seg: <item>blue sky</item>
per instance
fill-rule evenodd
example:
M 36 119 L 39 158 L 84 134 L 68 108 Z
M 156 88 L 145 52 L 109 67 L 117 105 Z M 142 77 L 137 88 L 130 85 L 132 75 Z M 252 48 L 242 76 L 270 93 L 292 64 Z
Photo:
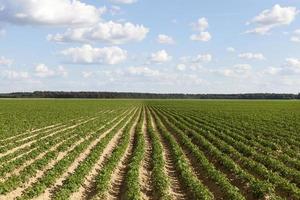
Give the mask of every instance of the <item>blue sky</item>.
M 117 0 L 38 0 L 0 0 L 0 92 L 47 90 L 86 91 L 116 91 L 184 93 L 230 93 L 271 92 L 298 93 L 300 89 L 300 0 L 268 0 L 262 1 L 254 0 L 240 1 L 236 0 L 224 1 L 175 0 L 171 1 Z

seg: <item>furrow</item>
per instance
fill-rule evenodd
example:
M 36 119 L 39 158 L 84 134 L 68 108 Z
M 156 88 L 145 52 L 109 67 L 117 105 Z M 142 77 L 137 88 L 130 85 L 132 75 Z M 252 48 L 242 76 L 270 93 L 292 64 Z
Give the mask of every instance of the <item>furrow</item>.
M 146 112 L 144 115 L 144 120 L 142 128 L 142 133 L 144 134 L 145 142 L 145 151 L 144 158 L 143 158 L 139 173 L 140 175 L 139 179 L 141 188 L 142 199 L 147 200 L 148 200 L 152 199 L 152 195 L 153 191 L 152 184 L 151 176 L 152 170 L 151 162 L 152 148 L 151 140 L 150 139 L 149 134 L 147 131 Z
M 184 189 L 183 185 L 182 185 L 178 176 L 174 165 L 174 161 L 172 158 L 168 145 L 165 140 L 164 141 L 162 137 L 159 133 L 159 138 L 163 147 L 163 155 L 165 162 L 165 172 L 169 178 L 170 182 L 170 191 L 169 193 L 172 197 L 172 199 L 181 200 L 187 199 L 187 196 Z M 152 116 L 151 117 L 151 121 L 153 128 L 156 132 L 158 132 L 157 128 Z

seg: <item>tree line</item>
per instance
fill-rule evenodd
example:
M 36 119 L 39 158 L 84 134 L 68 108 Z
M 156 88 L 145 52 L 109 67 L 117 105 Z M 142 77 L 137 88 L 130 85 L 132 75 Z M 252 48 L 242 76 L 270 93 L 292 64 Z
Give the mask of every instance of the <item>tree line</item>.
M 165 93 L 166 94 L 160 93 L 145 93 L 123 92 L 75 92 L 53 91 L 36 91 L 34 92 L 26 92 L 4 93 L 0 94 L 0 98 L 83 98 L 90 99 L 88 98 L 99 99 L 120 99 L 118 98 L 127 99 L 300 99 L 300 94 L 274 93 L 254 93 L 232 94 L 195 94 L 169 93 L 171 94 Z

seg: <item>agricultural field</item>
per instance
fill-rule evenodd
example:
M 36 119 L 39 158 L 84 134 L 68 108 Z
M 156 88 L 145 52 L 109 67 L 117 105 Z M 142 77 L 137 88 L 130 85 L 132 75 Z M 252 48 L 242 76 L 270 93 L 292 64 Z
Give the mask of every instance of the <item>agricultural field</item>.
M 0 199 L 38 199 L 42 200 L 53 199 L 61 200 L 72 199 L 124 199 L 128 200 L 147 199 L 206 199 L 242 200 L 247 199 L 285 199 L 292 200 L 300 199 L 300 101 L 271 101 L 163 100 L 7 100 L 0 100 Z

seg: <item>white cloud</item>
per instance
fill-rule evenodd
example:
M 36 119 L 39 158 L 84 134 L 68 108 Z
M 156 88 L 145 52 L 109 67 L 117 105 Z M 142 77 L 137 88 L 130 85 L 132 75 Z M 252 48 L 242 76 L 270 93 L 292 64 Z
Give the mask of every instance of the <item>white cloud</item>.
M 200 33 L 194 34 L 193 33 L 190 37 L 190 40 L 195 41 L 200 41 L 205 42 L 210 41 L 212 37 L 210 33 L 207 31 L 205 31 L 209 26 L 208 22 L 206 18 L 199 18 L 197 22 L 196 23 L 192 23 L 193 29 L 199 32 Z
M 159 34 L 157 40 L 158 43 L 163 44 L 173 44 L 175 43 L 174 39 L 170 36 L 162 34 Z
M 109 0 L 114 3 L 125 4 L 131 4 L 137 2 L 137 0 Z
M 295 42 L 300 42 L 300 29 L 298 29 L 294 31 L 290 39 L 290 41 Z
M 173 58 L 169 55 L 168 54 L 165 50 L 161 50 L 159 51 L 158 51 L 154 53 L 152 53 L 150 59 L 152 62 L 161 63 L 169 61 Z
M 109 13 L 113 16 L 121 14 L 122 12 L 120 7 L 115 5 L 112 5 L 109 10 Z
M 129 67 L 128 70 L 129 74 L 134 75 L 143 76 L 152 77 L 156 77 L 160 75 L 160 72 L 157 70 L 149 69 L 151 68 L 147 67 L 141 66 L 143 67 Z
M 201 32 L 198 34 L 194 34 L 190 36 L 190 39 L 194 41 L 200 41 L 205 42 L 210 41 L 212 37 L 209 32 Z
M 295 73 L 300 73 L 300 59 L 294 58 L 287 58 L 286 61 L 286 65 L 288 69 Z
M 206 53 L 207 54 L 198 54 L 198 55 L 193 57 L 189 56 L 182 57 L 178 60 L 180 60 L 180 62 L 177 66 L 177 69 L 180 71 L 184 71 L 188 69 L 193 70 L 197 70 L 202 68 L 202 65 L 200 64 L 211 62 L 213 58 L 214 57 L 210 54 Z
M 237 71 L 247 71 L 252 69 L 251 65 L 247 64 L 237 64 L 236 66 L 235 64 L 233 68 Z
M 121 85 L 124 89 L 129 88 L 135 91 L 144 90 L 145 86 L 148 91 L 153 90 L 158 87 L 164 91 L 163 86 L 168 87 L 174 89 L 174 86 L 181 88 L 184 87 L 191 88 L 191 86 L 202 84 L 206 84 L 207 83 L 196 74 L 181 73 L 170 71 L 164 69 L 158 70 L 159 69 L 154 69 L 148 66 L 131 66 L 131 67 L 119 69 L 111 69 L 104 71 L 99 72 L 99 76 L 106 75 L 103 77 L 105 84 L 109 84 L 112 87 L 114 83 L 117 85 Z
M 51 69 L 47 66 L 44 64 L 39 64 L 35 66 L 35 76 L 42 78 L 46 78 L 50 77 L 59 76 L 66 77 L 68 74 L 67 70 L 62 66 L 58 66 L 57 69 Z
M 57 75 L 64 77 L 66 77 L 68 74 L 67 70 L 62 66 L 59 66 L 56 72 Z
M 208 82 L 204 80 L 196 74 L 182 73 L 165 73 L 161 75 L 159 81 L 165 85 L 169 85 L 172 88 L 174 88 L 174 86 L 190 88 L 193 86 L 198 85 L 207 85 L 208 83 Z
M 243 53 L 239 54 L 239 58 L 247 59 L 252 60 L 264 60 L 265 58 L 263 54 L 259 53 L 255 53 L 247 52 L 248 53 Z
M 291 24 L 294 20 L 298 12 L 296 8 L 297 7 L 281 7 L 280 5 L 276 4 L 271 9 L 267 9 L 263 11 L 257 16 L 255 17 L 249 22 L 246 24 L 255 24 L 256 26 L 255 28 L 250 30 L 246 31 L 246 33 L 254 33 L 264 35 L 269 33 L 271 29 L 282 26 Z
M 207 62 L 211 62 L 213 57 L 211 54 L 207 53 L 203 54 L 198 54 L 198 55 L 193 57 L 189 56 L 181 57 L 180 60 L 181 62 L 186 63 L 198 63 Z
M 209 26 L 208 22 L 206 18 L 202 17 L 203 18 L 199 18 L 197 22 L 193 23 L 192 24 L 193 28 L 197 31 L 201 32 L 206 30 Z
M 98 64 L 106 64 L 113 65 L 118 64 L 122 62 L 127 59 L 127 51 L 115 46 L 110 47 L 98 48 L 94 48 L 90 45 L 86 44 L 81 47 L 69 48 L 62 51 L 61 54 L 65 56 L 73 63 Z
M 245 78 L 250 76 L 251 75 L 251 71 L 252 69 L 251 65 L 247 64 L 237 64 L 232 67 L 224 69 L 216 70 L 210 70 L 215 73 L 220 74 L 227 77 L 241 78 Z
M 266 69 L 262 70 L 261 74 L 263 75 L 267 74 L 268 75 L 275 75 L 279 74 L 282 69 L 283 68 L 275 67 L 267 67 Z
M 48 35 L 47 39 L 51 41 L 60 42 L 100 42 L 112 44 L 122 44 L 133 41 L 142 41 L 146 36 L 149 31 L 150 30 L 142 25 L 135 25 L 128 22 L 123 24 L 110 21 L 108 22 L 101 22 L 91 27 L 77 28 L 68 29 L 65 33 L 62 34 Z
M 61 26 L 84 25 L 93 24 L 97 23 L 100 19 L 101 13 L 102 15 L 106 8 L 96 8 L 95 6 L 84 3 L 78 0 L 1 0 L 0 5 L 2 8 L 0 12 L 0 17 L 1 21 L 17 24 L 26 25 L 26 24 L 33 25 L 46 25 Z
M 35 75 L 41 78 L 43 78 L 50 77 L 55 75 L 55 72 L 47 67 L 45 64 L 38 64 L 35 68 Z
M 195 62 L 210 62 L 212 59 L 212 55 L 210 54 L 201 54 L 197 55 L 197 56 L 194 61 Z
M 177 69 L 180 71 L 184 71 L 188 68 L 187 67 L 186 65 L 181 63 L 182 64 L 178 64 L 177 67 Z
M 128 79 L 128 74 L 125 74 L 125 70 L 121 69 L 112 69 L 101 71 L 99 75 L 102 76 L 100 75 L 105 75 L 106 78 L 110 83 L 115 82 L 122 79 L 122 78 L 126 78 L 125 79 L 122 83 L 122 84 L 129 80 L 130 82 L 130 79 Z M 107 82 L 106 80 L 105 82 Z
M 0 74 L 2 78 L 8 79 L 11 80 L 15 80 L 28 79 L 30 77 L 28 72 L 24 71 L 7 70 L 6 70 L 5 70 Z
M 227 47 L 229 48 L 225 49 L 229 52 L 235 52 L 236 51 L 235 48 L 231 47 Z
M 94 73 L 90 71 L 86 72 L 88 71 L 84 71 L 83 73 L 82 71 L 82 76 L 85 78 L 89 78 L 93 76 L 94 74 Z
M 262 71 L 262 74 L 272 75 L 287 76 L 293 75 L 300 74 L 300 59 L 294 58 L 287 58 L 282 66 L 278 67 L 269 67 Z
M 7 58 L 3 56 L 1 56 L 0 59 L 0 66 L 9 66 L 13 64 L 13 60 Z

